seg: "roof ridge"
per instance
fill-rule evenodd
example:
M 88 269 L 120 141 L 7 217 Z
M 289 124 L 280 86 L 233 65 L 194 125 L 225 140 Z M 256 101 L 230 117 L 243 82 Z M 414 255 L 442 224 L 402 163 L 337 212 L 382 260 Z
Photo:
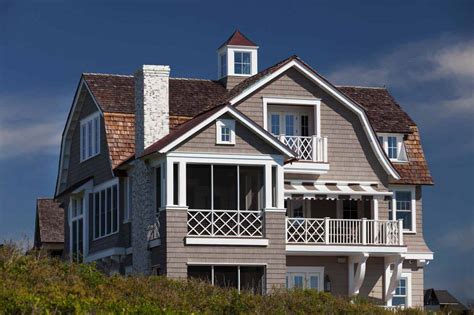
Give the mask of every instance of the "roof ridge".
M 108 76 L 125 77 L 133 77 L 133 75 L 116 74 L 106 73 L 91 73 L 85 72 L 81 74 L 83 75 L 87 75 L 104 76 Z
M 358 88 L 375 89 L 383 89 L 387 90 L 388 89 L 384 86 L 382 87 L 366 86 L 350 85 L 334 85 L 338 88 L 345 88 L 343 87 L 352 88 Z
M 169 77 L 169 79 L 178 80 L 187 80 L 192 81 L 190 80 L 197 81 L 203 81 L 216 82 L 216 80 L 208 79 L 196 78 L 192 78 L 176 77 Z

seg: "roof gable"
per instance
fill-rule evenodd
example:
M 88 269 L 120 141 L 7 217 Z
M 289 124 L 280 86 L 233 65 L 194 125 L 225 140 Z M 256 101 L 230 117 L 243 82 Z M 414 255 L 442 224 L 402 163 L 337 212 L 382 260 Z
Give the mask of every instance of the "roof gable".
M 146 148 L 142 156 L 158 153 L 164 154 L 170 151 L 223 115 L 227 114 L 231 116 L 244 126 L 251 130 L 270 145 L 283 154 L 293 159 L 296 155 L 293 151 L 249 118 L 232 106 L 225 105 L 221 105 L 206 112 L 183 124 L 178 129 Z
M 35 231 L 35 238 L 38 237 L 35 241 L 35 246 L 39 246 L 43 243 L 64 243 L 64 210 L 60 207 L 60 203 L 51 198 L 37 198 L 36 213 L 36 222 L 35 227 L 38 231 Z

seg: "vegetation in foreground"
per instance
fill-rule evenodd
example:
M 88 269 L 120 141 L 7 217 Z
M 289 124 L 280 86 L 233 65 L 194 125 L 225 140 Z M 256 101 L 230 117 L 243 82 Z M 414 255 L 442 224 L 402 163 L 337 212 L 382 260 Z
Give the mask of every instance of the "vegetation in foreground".
M 190 281 L 175 281 L 160 277 L 128 277 L 103 275 L 93 265 L 73 264 L 50 258 L 39 252 L 24 256 L 16 246 L 4 246 L 0 251 L 0 314 L 53 314 L 88 313 L 96 314 L 119 313 L 154 314 L 326 314 L 423 314 L 421 310 L 414 309 L 390 311 L 361 300 L 351 301 L 324 293 L 320 293 L 310 290 L 282 290 L 266 296 L 256 296 L 246 292 L 239 294 L 236 290 L 217 288 L 202 282 Z

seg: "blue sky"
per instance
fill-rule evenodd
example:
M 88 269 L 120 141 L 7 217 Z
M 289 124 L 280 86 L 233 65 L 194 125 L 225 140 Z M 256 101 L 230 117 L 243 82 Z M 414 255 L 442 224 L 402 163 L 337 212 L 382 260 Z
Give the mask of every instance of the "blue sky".
M 474 299 L 474 209 L 472 201 L 474 170 L 474 95 L 474 36 L 474 1 L 297 1 L 285 2 L 243 1 L 228 3 L 221 1 L 83 1 L 77 2 L 47 1 L 0 1 L 0 239 L 32 238 L 36 196 L 52 196 L 56 177 L 61 132 L 81 73 L 92 72 L 130 74 L 142 64 L 169 64 L 175 77 L 216 78 L 216 48 L 237 28 L 260 45 L 259 64 L 261 70 L 295 53 L 332 81 L 341 84 L 387 86 L 398 101 L 420 126 L 424 150 L 437 185 L 424 189 L 424 234 L 429 245 L 435 252 L 435 259 L 426 269 L 424 286 L 450 290 L 464 300 Z

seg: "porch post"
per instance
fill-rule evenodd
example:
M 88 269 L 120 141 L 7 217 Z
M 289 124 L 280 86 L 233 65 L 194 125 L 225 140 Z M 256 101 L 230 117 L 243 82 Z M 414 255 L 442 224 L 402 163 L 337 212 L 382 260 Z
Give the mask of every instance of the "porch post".
M 166 205 L 169 206 L 173 205 L 174 201 L 174 191 L 173 186 L 174 188 L 173 177 L 173 160 L 172 160 L 168 158 L 166 160 Z
M 284 170 L 283 166 L 277 164 L 276 169 L 276 173 L 277 171 L 276 178 L 276 192 L 277 196 L 276 197 L 276 207 L 280 209 L 284 209 Z
M 179 195 L 178 193 L 179 198 L 178 202 L 180 206 L 185 206 L 187 205 L 186 194 L 186 162 L 180 161 L 179 164 L 179 185 L 178 189 L 179 191 Z
M 265 209 L 272 208 L 272 166 L 270 163 L 266 163 L 265 166 L 265 186 L 264 184 L 265 190 Z

